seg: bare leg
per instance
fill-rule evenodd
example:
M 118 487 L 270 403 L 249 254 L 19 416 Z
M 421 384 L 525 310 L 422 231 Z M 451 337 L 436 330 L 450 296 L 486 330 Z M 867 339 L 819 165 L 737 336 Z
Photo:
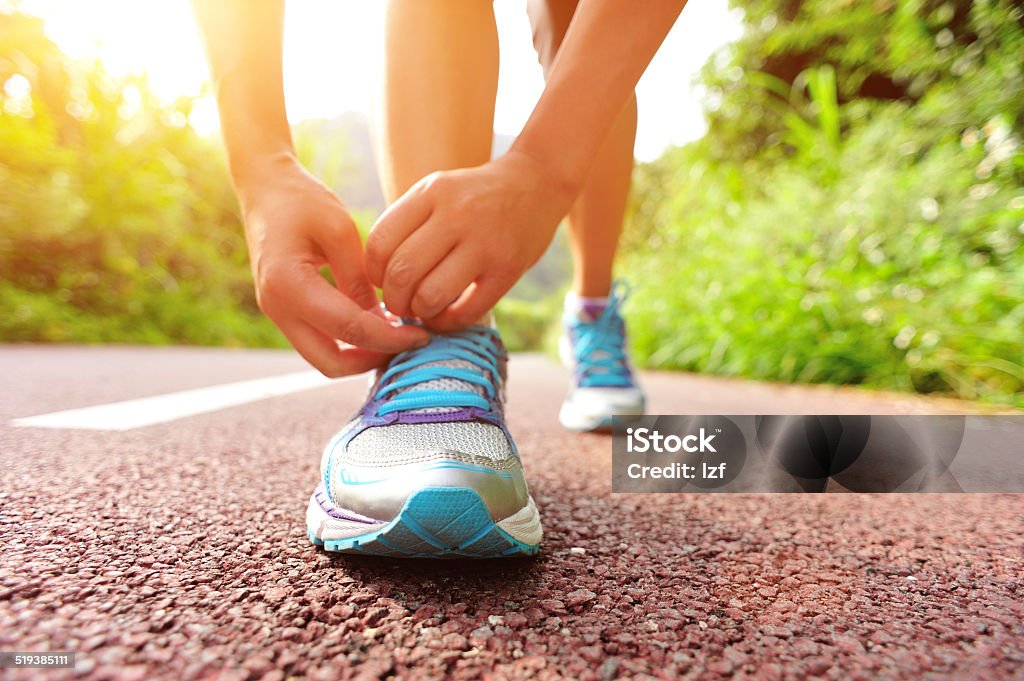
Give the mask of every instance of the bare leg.
M 417 181 L 431 172 L 479 165 L 489 161 L 492 146 L 494 110 L 498 76 L 498 39 L 491 0 L 461 0 L 455 8 L 450 0 L 390 0 L 387 12 L 385 76 L 375 133 L 375 143 L 382 185 L 387 201 L 391 203 Z
M 634 96 L 625 106 L 607 137 L 581 193 L 568 214 L 574 268 L 573 291 L 582 297 L 602 297 L 608 295 L 611 286 L 613 263 L 621 233 L 634 161 L 633 152 L 637 121 L 636 100 Z M 528 11 L 533 29 L 534 44 L 546 76 L 550 70 L 576 7 L 577 0 L 528 0 Z

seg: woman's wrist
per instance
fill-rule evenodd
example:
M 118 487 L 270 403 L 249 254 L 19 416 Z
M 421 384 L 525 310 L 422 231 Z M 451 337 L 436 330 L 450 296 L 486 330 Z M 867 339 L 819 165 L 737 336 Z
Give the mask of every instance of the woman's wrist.
M 221 77 L 217 84 L 217 95 L 223 135 L 228 156 L 229 170 L 237 192 L 242 192 L 289 167 L 298 165 L 284 105 L 283 93 L 276 88 L 266 89 L 266 84 L 254 82 L 245 74 L 232 72 Z
M 233 156 L 229 163 L 232 182 L 241 203 L 245 206 L 269 186 L 302 169 L 293 149 L 285 148 L 277 151 L 266 151 Z
M 544 146 L 536 145 L 529 139 L 524 139 L 522 134 L 512 145 L 506 155 L 513 158 L 517 158 L 528 165 L 536 175 L 540 184 L 558 201 L 570 206 L 582 188 L 584 179 L 570 164 L 564 164 L 564 158 L 553 157 Z

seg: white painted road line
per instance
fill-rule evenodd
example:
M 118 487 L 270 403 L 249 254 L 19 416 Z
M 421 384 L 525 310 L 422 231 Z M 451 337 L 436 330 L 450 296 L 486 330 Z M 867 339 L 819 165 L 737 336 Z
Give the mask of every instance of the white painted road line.
M 270 398 L 324 386 L 336 382 L 315 371 L 305 371 L 249 380 L 57 412 L 10 420 L 10 425 L 21 427 L 123 431 L 165 422 Z M 339 380 L 348 380 L 365 377 L 351 376 Z

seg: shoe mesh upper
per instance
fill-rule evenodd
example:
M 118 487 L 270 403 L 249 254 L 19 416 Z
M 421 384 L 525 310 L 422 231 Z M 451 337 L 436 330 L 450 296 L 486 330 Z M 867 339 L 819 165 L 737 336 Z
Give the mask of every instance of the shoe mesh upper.
M 367 428 L 350 441 L 341 460 L 348 465 L 368 467 L 377 467 L 399 465 L 437 458 L 453 458 L 470 462 L 476 457 L 488 462 L 510 459 L 514 456 L 510 445 L 502 429 L 494 425 L 476 421 L 449 422 L 413 424 L 397 424 Z

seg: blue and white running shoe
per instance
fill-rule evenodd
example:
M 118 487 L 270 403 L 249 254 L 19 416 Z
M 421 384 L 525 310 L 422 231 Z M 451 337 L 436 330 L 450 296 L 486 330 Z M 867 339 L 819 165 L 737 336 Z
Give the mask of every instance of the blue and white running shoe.
M 645 396 L 635 381 L 627 355 L 625 325 L 619 309 L 627 296 L 627 290 L 621 282 L 615 282 L 606 304 L 595 308 L 585 304 L 574 308 L 567 307 L 564 322 L 565 332 L 561 338 L 560 353 L 563 362 L 572 372 L 570 389 L 560 411 L 560 422 L 567 429 L 578 431 L 610 430 L 613 415 L 643 415 L 645 408 Z
M 536 554 L 543 536 L 538 511 L 525 482 L 521 460 L 503 419 L 507 354 L 496 329 L 476 325 L 458 333 L 433 336 L 428 346 L 397 355 L 378 375 L 365 406 L 327 445 L 321 461 L 321 481 L 308 503 L 307 526 L 310 540 L 329 551 L 404 557 L 462 557 L 485 558 Z

